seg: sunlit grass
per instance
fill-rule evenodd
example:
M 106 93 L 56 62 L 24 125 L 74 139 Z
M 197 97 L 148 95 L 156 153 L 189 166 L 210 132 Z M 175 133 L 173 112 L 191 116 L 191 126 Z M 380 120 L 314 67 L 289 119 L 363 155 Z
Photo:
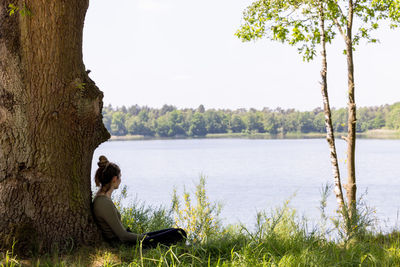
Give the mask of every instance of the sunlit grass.
M 187 242 L 169 247 L 162 246 L 152 249 L 142 249 L 139 245 L 135 247 L 129 246 L 110 247 L 105 243 L 98 247 L 83 247 L 68 254 L 60 255 L 56 253 L 49 255 L 43 255 L 27 259 L 19 258 L 12 250 L 3 252 L 0 256 L 0 267 L 23 266 L 400 266 L 400 233 L 395 231 L 386 234 L 375 232 L 369 229 L 367 214 L 361 216 L 350 239 L 339 234 L 333 236 L 332 233 L 342 231 L 343 223 L 328 226 L 323 218 L 320 223 L 310 230 L 305 219 L 299 218 L 287 202 L 269 212 L 261 212 L 256 215 L 256 226 L 251 229 L 238 225 L 223 226 L 219 222 L 217 205 L 208 201 L 205 188 L 205 180 L 201 179 L 194 195 L 185 191 L 182 197 L 175 194 L 173 208 L 149 207 L 142 203 L 134 202 L 123 208 L 120 203 L 122 199 L 126 197 L 126 190 L 116 200 L 125 224 L 137 230 L 151 231 L 165 227 L 170 227 L 178 222 L 180 226 L 187 226 L 186 230 L 191 237 Z M 177 199 L 181 199 L 181 206 L 176 204 Z M 202 238 L 194 238 L 197 233 Z M 325 210 L 322 203 L 321 211 Z

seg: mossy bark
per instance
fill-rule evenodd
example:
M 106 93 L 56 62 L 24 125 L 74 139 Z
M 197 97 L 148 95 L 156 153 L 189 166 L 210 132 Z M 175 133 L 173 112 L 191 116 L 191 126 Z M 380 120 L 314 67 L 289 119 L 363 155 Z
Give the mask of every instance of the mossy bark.
M 91 214 L 91 186 L 90 175 L 92 155 L 98 145 L 108 139 L 109 135 L 102 122 L 102 93 L 88 76 L 82 60 L 82 37 L 84 20 L 89 0 L 50 1 L 44 0 L 0 0 L 0 242 L 1 246 L 10 246 L 15 238 L 18 248 L 25 250 L 35 248 L 41 251 L 47 251 L 55 247 L 62 248 L 98 240 L 99 235 Z M 20 12 L 10 15 L 8 9 L 10 2 L 21 9 L 29 10 L 29 14 Z

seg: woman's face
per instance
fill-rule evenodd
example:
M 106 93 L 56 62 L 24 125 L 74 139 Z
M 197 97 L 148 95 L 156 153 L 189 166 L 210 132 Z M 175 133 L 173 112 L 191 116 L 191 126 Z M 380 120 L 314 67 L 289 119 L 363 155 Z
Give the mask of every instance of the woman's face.
M 114 188 L 117 189 L 118 189 L 121 182 L 121 172 L 119 175 L 114 177 L 113 179 L 114 183 Z

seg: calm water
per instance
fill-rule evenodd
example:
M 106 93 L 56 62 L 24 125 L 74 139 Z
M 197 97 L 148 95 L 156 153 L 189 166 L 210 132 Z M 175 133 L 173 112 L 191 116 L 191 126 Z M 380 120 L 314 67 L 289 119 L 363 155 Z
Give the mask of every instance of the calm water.
M 225 223 L 243 223 L 251 227 L 255 221 L 256 212 L 263 210 L 268 211 L 283 204 L 285 200 L 292 198 L 290 206 L 294 207 L 300 215 L 304 215 L 311 220 L 319 219 L 320 188 L 325 184 L 333 182 L 328 147 L 325 139 L 274 140 L 223 139 L 189 139 L 183 140 L 117 141 L 108 142 L 101 145 L 95 152 L 93 163 L 93 173 L 99 156 L 105 154 L 110 160 L 119 164 L 122 170 L 122 184 L 128 185 L 130 198 L 144 201 L 148 204 L 169 206 L 174 186 L 181 194 L 184 187 L 192 192 L 202 174 L 207 177 L 207 193 L 212 201 L 220 201 L 223 205 L 222 215 Z M 358 194 L 367 192 L 365 199 L 369 206 L 376 208 L 377 216 L 380 220 L 380 226 L 386 229 L 395 227 L 397 223 L 397 214 L 400 208 L 400 140 L 380 140 L 357 139 L 356 174 L 358 181 Z M 346 142 L 338 140 L 337 145 L 343 181 L 347 181 L 345 159 Z M 332 193 L 328 202 L 328 212 L 333 215 L 336 203 Z

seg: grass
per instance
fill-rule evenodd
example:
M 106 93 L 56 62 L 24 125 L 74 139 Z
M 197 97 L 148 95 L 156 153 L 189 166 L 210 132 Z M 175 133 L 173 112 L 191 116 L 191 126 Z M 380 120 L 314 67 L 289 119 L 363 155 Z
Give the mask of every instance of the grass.
M 203 245 L 162 247 L 144 251 L 139 248 L 120 247 L 116 248 L 103 247 L 97 248 L 82 248 L 69 255 L 47 255 L 27 260 L 4 261 L 1 266 L 400 266 L 400 259 L 399 237 L 392 238 L 388 235 L 377 238 L 371 237 L 361 242 L 357 242 L 346 248 L 332 241 L 328 241 L 316 236 L 309 236 L 298 233 L 292 233 L 286 236 L 274 235 L 268 236 L 268 239 L 254 240 L 244 234 L 237 233 L 228 237 L 223 237 L 219 240 L 210 241 Z
M 124 207 L 120 203 L 126 196 L 126 190 L 114 200 L 121 211 L 124 224 L 134 230 L 152 231 L 160 228 L 173 226 L 176 222 L 187 227 L 189 238 L 186 243 L 176 245 L 169 247 L 160 246 L 154 249 L 143 250 L 140 246 L 133 247 L 123 246 L 112 248 L 105 244 L 98 247 L 82 247 L 66 255 L 55 254 L 25 259 L 20 258 L 11 251 L 3 252 L 0 256 L 0 267 L 23 266 L 400 266 L 400 233 L 395 231 L 386 234 L 370 231 L 369 214 L 361 212 L 359 218 L 350 229 L 358 229 L 349 237 L 339 235 L 345 225 L 336 218 L 337 224 L 326 223 L 330 218 L 324 217 L 324 196 L 321 202 L 322 219 L 320 223 L 309 230 L 306 220 L 299 218 L 294 210 L 289 207 L 288 203 L 269 212 L 261 212 L 255 215 L 257 222 L 253 230 L 240 225 L 232 225 L 224 226 L 219 223 L 219 209 L 217 204 L 209 202 L 205 189 L 205 180 L 201 179 L 194 194 L 185 190 L 180 198 L 175 191 L 172 208 L 148 207 L 143 203 L 135 201 Z

